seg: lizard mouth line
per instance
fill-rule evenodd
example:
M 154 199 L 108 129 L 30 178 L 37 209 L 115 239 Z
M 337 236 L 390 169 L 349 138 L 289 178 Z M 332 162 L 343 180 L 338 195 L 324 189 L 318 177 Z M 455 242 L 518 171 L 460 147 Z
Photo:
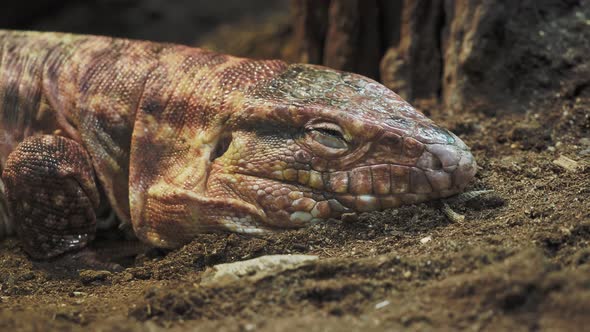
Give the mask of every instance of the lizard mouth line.
M 394 165 L 383 164 L 372 166 L 363 166 L 351 171 L 327 172 L 305 171 L 318 173 L 314 177 L 305 175 L 296 179 L 275 178 L 271 176 L 247 173 L 235 173 L 245 177 L 257 179 L 263 179 L 270 182 L 283 184 L 292 191 L 306 192 L 321 200 L 337 200 L 348 212 L 351 210 L 359 212 L 366 212 L 398 207 L 404 205 L 420 203 L 429 200 L 447 197 L 455 194 L 460 191 L 459 187 L 451 186 L 451 174 L 447 175 L 445 179 L 450 183 L 441 190 L 434 190 L 425 172 L 417 168 Z M 260 192 L 260 197 L 272 194 L 263 190 L 271 184 L 262 185 L 258 184 L 249 185 L 250 190 Z M 300 179 L 308 180 L 306 182 L 300 181 Z M 286 196 L 289 192 L 282 194 Z
M 427 194 L 434 195 L 438 194 L 446 196 L 450 192 L 454 192 L 462 187 L 460 183 L 453 183 L 453 172 L 449 172 L 442 169 L 425 169 L 413 166 L 408 166 L 396 164 L 379 164 L 368 166 L 361 166 L 351 170 L 343 171 L 329 171 L 321 172 L 313 170 L 300 170 L 290 169 L 272 172 L 272 175 L 243 172 L 234 172 L 238 175 L 267 180 L 292 186 L 319 194 L 338 196 L 348 195 L 357 196 L 368 195 L 378 197 L 384 197 L 408 194 Z

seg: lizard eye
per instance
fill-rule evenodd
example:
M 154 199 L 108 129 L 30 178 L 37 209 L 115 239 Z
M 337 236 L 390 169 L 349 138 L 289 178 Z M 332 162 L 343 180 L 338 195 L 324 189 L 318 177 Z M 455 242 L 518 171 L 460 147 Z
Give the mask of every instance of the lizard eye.
M 347 149 L 348 145 L 340 127 L 335 124 L 331 123 L 320 123 L 314 125 L 307 128 L 307 134 L 315 141 L 329 148 L 334 149 Z

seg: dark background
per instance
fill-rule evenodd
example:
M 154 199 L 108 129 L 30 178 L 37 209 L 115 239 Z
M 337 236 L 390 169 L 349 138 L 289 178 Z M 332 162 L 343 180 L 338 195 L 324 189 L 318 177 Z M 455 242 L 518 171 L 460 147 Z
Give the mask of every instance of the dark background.
M 115 0 L 75 1 L 37 0 L 35 1 L 3 1 L 0 5 L 0 28 L 48 31 L 56 31 L 103 35 L 192 44 L 196 42 L 202 35 L 225 23 L 235 22 L 247 17 L 257 20 L 263 20 L 268 14 L 288 9 L 288 0 L 216 0 L 212 1 L 204 0 Z

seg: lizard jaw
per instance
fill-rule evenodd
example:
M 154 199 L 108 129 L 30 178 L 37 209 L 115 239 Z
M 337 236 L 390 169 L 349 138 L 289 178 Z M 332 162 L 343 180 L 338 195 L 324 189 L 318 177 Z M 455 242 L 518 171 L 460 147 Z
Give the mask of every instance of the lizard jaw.
M 476 170 L 476 164 L 473 157 L 469 151 L 460 146 L 453 146 L 430 144 L 414 166 L 391 164 L 383 164 L 358 167 L 348 171 L 328 172 L 320 172 L 312 170 L 285 170 L 281 172 L 273 172 L 270 177 L 256 174 L 234 174 L 233 192 L 240 193 L 261 210 L 265 211 L 266 218 L 261 221 L 267 228 L 288 228 L 301 227 L 331 218 L 340 218 L 343 213 L 377 211 L 451 196 L 463 191 L 465 187 L 472 179 Z

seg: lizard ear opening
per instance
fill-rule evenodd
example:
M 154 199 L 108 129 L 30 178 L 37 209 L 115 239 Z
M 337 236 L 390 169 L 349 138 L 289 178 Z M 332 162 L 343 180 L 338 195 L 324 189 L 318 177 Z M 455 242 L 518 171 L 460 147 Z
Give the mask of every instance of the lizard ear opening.
M 220 137 L 220 138 L 217 143 L 210 156 L 210 161 L 213 161 L 218 158 L 222 156 L 228 149 L 231 143 L 232 139 L 231 134 L 225 134 Z

